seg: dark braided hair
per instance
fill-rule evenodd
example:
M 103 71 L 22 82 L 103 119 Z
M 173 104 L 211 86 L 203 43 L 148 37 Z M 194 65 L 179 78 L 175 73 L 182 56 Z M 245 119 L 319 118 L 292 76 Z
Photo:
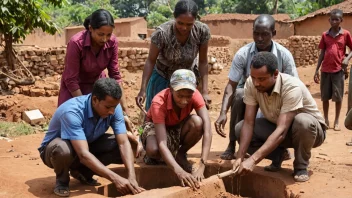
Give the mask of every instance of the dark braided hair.
M 109 11 L 103 9 L 99 9 L 95 11 L 89 16 L 85 19 L 84 24 L 83 24 L 86 30 L 89 30 L 89 25 L 94 29 L 98 29 L 102 26 L 108 25 L 114 28 L 114 20 L 112 16 Z
M 176 18 L 182 14 L 191 13 L 194 18 L 197 19 L 199 18 L 198 13 L 198 7 L 196 3 L 192 0 L 181 0 L 179 1 L 178 1 L 175 7 L 174 12 L 174 17 Z

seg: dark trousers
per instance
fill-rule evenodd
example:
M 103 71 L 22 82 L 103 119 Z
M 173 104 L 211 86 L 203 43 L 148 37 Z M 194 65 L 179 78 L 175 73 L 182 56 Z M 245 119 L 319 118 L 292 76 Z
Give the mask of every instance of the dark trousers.
M 244 119 L 244 117 L 246 106 L 244 102 L 243 103 L 244 89 L 242 88 L 237 88 L 235 94 L 235 95 L 232 100 L 231 110 L 230 127 L 230 136 L 229 134 L 230 141 L 236 141 L 235 131 L 235 127 L 238 123 Z
M 55 138 L 45 147 L 44 147 L 40 153 L 40 156 L 44 164 L 51 168 L 53 168 L 56 174 L 56 184 L 68 185 L 70 180 L 69 173 L 70 170 L 78 170 L 81 174 L 87 178 L 91 178 L 95 173 L 81 163 L 72 146 L 70 140 L 63 140 L 60 138 Z M 95 141 L 89 144 L 89 150 L 102 164 L 107 165 L 114 163 L 115 164 L 122 164 L 121 156 L 118 145 L 116 141 L 115 135 L 111 134 L 104 134 L 99 138 Z
M 311 156 L 311 149 L 320 146 L 324 142 L 326 134 L 325 129 L 323 129 L 321 124 L 317 120 L 316 118 L 309 114 L 305 113 L 298 113 L 295 117 L 291 126 L 288 131 L 286 136 L 283 142 L 270 154 L 266 158 L 274 161 L 278 161 L 281 157 L 286 148 L 294 148 L 294 153 L 295 157 L 294 164 L 294 169 L 306 169 L 309 164 L 309 160 Z M 256 118 L 255 123 L 252 139 L 249 146 L 247 153 L 252 154 L 258 150 L 266 141 L 276 128 L 276 124 L 270 122 L 264 118 Z M 240 134 L 243 124 L 243 120 L 236 125 L 235 130 L 235 134 L 236 138 L 240 143 Z

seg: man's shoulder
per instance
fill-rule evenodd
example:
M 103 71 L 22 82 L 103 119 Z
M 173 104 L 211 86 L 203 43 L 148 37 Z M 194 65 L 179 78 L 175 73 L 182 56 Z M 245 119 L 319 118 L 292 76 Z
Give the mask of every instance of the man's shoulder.
M 247 56 L 247 55 L 252 47 L 253 47 L 254 44 L 255 46 L 255 42 L 250 42 L 252 43 L 249 43 L 242 47 L 236 52 L 235 56 Z
M 167 102 L 168 97 L 171 93 L 170 88 L 166 88 L 168 89 L 165 89 L 161 91 L 157 94 L 154 97 L 152 101 L 152 103 L 156 103 L 160 105 L 166 104 Z
M 68 113 L 76 114 L 80 114 L 87 110 L 88 106 L 87 104 L 89 100 L 89 95 L 82 95 L 84 96 L 80 96 L 72 98 L 61 104 L 57 110 L 61 112 L 61 114 Z
M 284 46 L 274 41 L 273 42 L 275 45 L 277 50 L 281 52 L 282 54 L 287 55 L 291 55 L 292 56 L 291 52 Z
M 298 78 L 297 78 L 285 73 L 280 73 L 281 79 L 282 79 L 282 83 L 283 87 L 290 89 L 290 88 L 297 87 L 301 87 L 303 85 L 305 86 L 302 81 Z

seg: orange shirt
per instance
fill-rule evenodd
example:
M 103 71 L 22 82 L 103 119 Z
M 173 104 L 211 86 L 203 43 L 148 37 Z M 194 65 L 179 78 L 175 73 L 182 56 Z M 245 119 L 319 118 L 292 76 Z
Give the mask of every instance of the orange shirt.
M 151 106 L 147 114 L 147 121 L 151 121 L 155 124 L 164 124 L 167 126 L 173 126 L 179 124 L 183 120 L 189 116 L 193 109 L 198 110 L 205 106 L 205 103 L 202 96 L 198 90 L 195 91 L 191 100 L 185 108 L 181 109 L 181 113 L 179 118 L 173 108 L 172 96 L 170 88 L 167 88 L 160 92 L 153 98 Z

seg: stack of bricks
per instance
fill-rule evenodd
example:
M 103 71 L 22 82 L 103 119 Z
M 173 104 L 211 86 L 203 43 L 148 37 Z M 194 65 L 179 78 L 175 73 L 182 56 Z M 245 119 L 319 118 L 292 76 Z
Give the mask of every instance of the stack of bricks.
M 293 56 L 297 67 L 301 67 L 314 66 L 317 64 L 319 56 L 319 50 L 318 46 L 321 38 L 320 36 L 293 36 L 289 38 L 289 46 L 285 46 L 289 49 Z
M 18 56 L 19 60 L 21 60 L 24 66 L 30 70 L 34 76 L 38 76 L 42 78 L 52 76 L 59 74 L 62 74 L 64 67 L 64 61 L 66 52 L 66 48 L 52 48 L 48 49 L 40 48 L 17 48 Z
M 143 68 L 148 57 L 148 51 L 150 51 L 146 48 L 119 48 L 118 54 L 118 58 L 119 66 L 122 70 L 123 68 L 127 69 L 129 71 L 134 72 L 138 70 L 143 70 Z

